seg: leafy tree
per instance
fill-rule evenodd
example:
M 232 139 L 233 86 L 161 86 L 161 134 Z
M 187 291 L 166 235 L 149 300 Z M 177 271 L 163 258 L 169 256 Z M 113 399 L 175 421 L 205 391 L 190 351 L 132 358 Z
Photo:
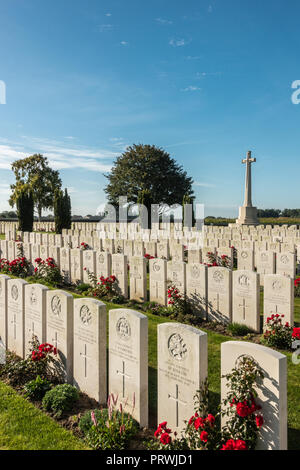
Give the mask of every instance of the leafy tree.
M 64 192 L 60 190 L 56 190 L 54 194 L 54 210 L 55 232 L 61 234 L 64 228 L 71 229 L 71 207 L 70 198 L 66 188 Z
M 137 203 L 142 206 L 144 206 L 147 210 L 147 214 L 144 214 L 144 208 L 140 206 L 140 211 L 139 209 L 141 219 L 141 223 L 144 229 L 145 228 L 151 229 L 151 206 L 153 203 L 150 190 L 145 189 L 147 190 L 141 190 L 138 195 Z
M 18 223 L 19 221 L 18 230 L 20 231 L 33 232 L 34 209 L 34 205 L 33 196 L 32 192 L 25 188 L 24 188 L 18 192 L 16 203 L 17 209 Z
M 191 222 L 193 226 L 195 221 L 194 217 L 194 213 L 193 202 L 194 198 L 191 196 L 187 194 L 185 194 L 183 198 L 182 205 L 182 209 L 183 213 L 182 215 L 183 225 L 186 225 L 187 221 L 185 219 L 187 214 L 186 211 L 190 209 L 188 208 L 185 209 L 185 205 L 191 205 Z
M 61 187 L 61 180 L 59 176 L 59 172 L 52 169 L 49 166 L 47 157 L 40 154 L 34 154 L 32 156 L 12 162 L 12 169 L 16 178 L 15 184 L 11 185 L 12 193 L 9 200 L 10 205 L 13 207 L 16 202 L 18 195 L 18 193 L 24 189 L 31 191 L 33 195 L 34 205 L 37 209 L 39 220 L 41 220 L 42 209 L 53 208 L 53 197 L 55 190 L 60 189 Z
M 105 175 L 109 182 L 105 189 L 109 203 L 117 207 L 120 196 L 127 196 L 128 203 L 136 204 L 138 199 L 139 193 L 144 190 L 149 190 L 153 204 L 159 204 L 162 210 L 164 204 L 171 205 L 182 202 L 184 194 L 193 195 L 192 185 L 193 181 L 176 161 L 166 152 L 162 149 L 152 145 L 134 144 L 133 146 L 129 146 L 123 154 L 117 158 L 110 173 Z

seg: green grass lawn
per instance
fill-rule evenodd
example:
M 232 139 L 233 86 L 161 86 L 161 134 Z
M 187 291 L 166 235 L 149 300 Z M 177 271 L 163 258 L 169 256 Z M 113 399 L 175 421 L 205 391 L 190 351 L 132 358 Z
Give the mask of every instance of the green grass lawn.
M 61 428 L 49 418 L 43 414 L 21 397 L 19 397 L 9 388 L 0 383 L 0 448 L 14 449 L 18 448 L 37 449 L 47 449 L 84 448 L 83 444 Z M 293 364 L 291 360 L 291 353 L 285 353 L 288 358 L 288 420 L 289 432 L 288 437 L 289 449 L 300 450 L 300 365 Z M 201 328 L 208 333 L 208 370 L 210 401 L 211 411 L 215 412 L 220 400 L 220 346 L 222 342 L 235 339 Z M 151 424 L 155 422 L 156 410 L 157 368 L 157 325 L 170 320 L 148 313 L 149 339 L 149 401 L 151 420 Z M 300 299 L 295 299 L 295 322 L 300 323 Z M 50 443 L 47 437 L 49 426 L 54 426 L 53 436 Z M 122 308 L 122 306 L 106 302 L 108 312 L 111 308 Z M 11 401 L 11 405 L 2 405 L 2 395 Z M 263 306 L 263 292 L 260 299 Z M 82 296 L 72 294 L 77 298 Z M 16 428 L 19 434 L 14 433 Z M 39 428 L 39 433 L 34 434 Z M 65 432 L 68 437 L 64 438 Z
M 5 234 L 0 234 L 0 240 L 5 240 Z
M 52 419 L 34 406 L 28 401 L 19 395 L 10 387 L 0 381 L 0 450 L 83 450 L 88 449 L 81 440 L 77 438 L 70 432 L 64 429 Z

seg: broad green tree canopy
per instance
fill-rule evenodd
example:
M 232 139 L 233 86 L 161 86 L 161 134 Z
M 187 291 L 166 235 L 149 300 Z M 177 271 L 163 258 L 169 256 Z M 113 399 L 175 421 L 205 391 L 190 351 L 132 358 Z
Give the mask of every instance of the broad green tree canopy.
M 135 145 L 128 147 L 124 153 L 117 158 L 110 173 L 105 175 L 109 182 L 105 189 L 108 198 L 108 202 L 114 206 L 118 205 L 120 196 L 127 196 L 128 203 L 137 203 L 140 192 L 146 190 L 150 193 L 152 202 L 161 206 L 165 204 L 172 205 L 177 203 L 181 204 L 185 194 L 192 196 L 193 192 L 192 187 L 193 179 L 187 175 L 186 171 L 166 152 L 162 149 L 152 145 Z

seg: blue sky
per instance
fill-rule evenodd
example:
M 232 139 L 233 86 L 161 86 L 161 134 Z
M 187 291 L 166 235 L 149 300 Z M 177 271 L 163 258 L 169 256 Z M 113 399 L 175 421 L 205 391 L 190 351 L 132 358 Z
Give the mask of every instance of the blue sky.
M 98 206 L 105 202 L 103 173 L 109 170 L 115 157 L 132 143 L 154 144 L 167 150 L 195 180 L 194 188 L 197 202 L 205 203 L 205 215 L 238 216 L 238 208 L 243 202 L 244 166 L 240 163 L 249 148 L 258 161 L 253 166 L 253 203 L 261 208 L 300 207 L 299 192 L 299 154 L 300 106 L 292 103 L 292 82 L 300 78 L 299 51 L 300 42 L 299 29 L 300 2 L 293 0 L 250 0 L 189 0 L 185 2 L 166 0 L 119 0 L 0 0 L 0 80 L 6 83 L 6 104 L 0 104 L 0 211 L 8 209 L 9 184 L 13 181 L 10 163 L 16 159 L 34 153 L 47 155 L 53 167 L 60 170 L 64 186 L 70 189 L 74 214 L 94 214 Z

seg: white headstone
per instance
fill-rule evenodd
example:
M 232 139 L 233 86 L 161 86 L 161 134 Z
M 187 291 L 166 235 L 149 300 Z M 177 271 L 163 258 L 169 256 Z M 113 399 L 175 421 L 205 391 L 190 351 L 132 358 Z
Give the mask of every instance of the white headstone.
M 19 357 L 24 358 L 24 289 L 27 284 L 24 280 L 16 279 L 11 279 L 7 281 L 7 347 L 10 351 L 14 351 Z
M 194 399 L 197 392 L 201 387 L 207 378 L 207 334 L 193 327 L 173 322 L 175 323 L 165 323 L 158 325 L 158 422 L 167 421 L 168 425 L 172 430 L 179 433 L 184 429 L 185 425 L 184 421 L 190 418 L 194 413 Z
M 208 319 L 211 321 L 217 321 L 223 323 L 227 323 L 231 322 L 232 314 L 232 271 L 224 267 L 208 267 Z
M 106 347 L 107 338 L 106 329 L 106 307 L 104 303 L 90 298 L 74 299 L 74 357 L 73 384 L 90 397 L 95 399 L 98 403 L 105 403 L 107 398 Z
M 35 335 L 38 340 L 41 345 L 45 341 L 46 335 L 46 293 L 48 290 L 48 288 L 42 285 L 38 284 L 29 284 L 25 286 L 25 356 L 29 354 L 31 347 L 30 343 Z
M 140 424 L 142 428 L 148 426 L 148 320 L 146 316 L 133 310 L 125 309 L 114 309 L 109 312 L 109 392 L 118 396 L 123 405 L 124 411 L 131 413 Z
M 267 318 L 274 314 L 284 315 L 284 323 L 289 322 L 292 326 L 294 323 L 294 284 L 293 279 L 287 276 L 283 276 L 278 274 L 272 275 L 264 275 L 264 326 L 266 323 Z
M 236 367 L 243 356 L 247 356 L 253 358 L 257 363 L 264 374 L 264 378 L 257 388 L 258 396 L 256 399 L 256 403 L 261 406 L 261 412 L 263 416 L 264 423 L 259 432 L 256 450 L 287 450 L 287 359 L 285 355 L 264 346 L 248 342 L 230 341 L 221 343 L 221 375 L 227 375 Z M 221 396 L 222 400 L 227 396 L 226 378 L 222 378 L 221 383 Z
M 233 303 L 232 322 L 245 325 L 255 331 L 260 332 L 260 289 L 259 274 L 253 271 L 243 270 L 238 270 L 233 272 L 232 280 L 233 290 Z
M 70 294 L 60 290 L 52 290 L 47 292 L 47 306 L 46 341 L 58 349 L 58 356 L 61 362 L 64 378 L 68 383 L 72 383 L 73 379 L 73 296 Z

